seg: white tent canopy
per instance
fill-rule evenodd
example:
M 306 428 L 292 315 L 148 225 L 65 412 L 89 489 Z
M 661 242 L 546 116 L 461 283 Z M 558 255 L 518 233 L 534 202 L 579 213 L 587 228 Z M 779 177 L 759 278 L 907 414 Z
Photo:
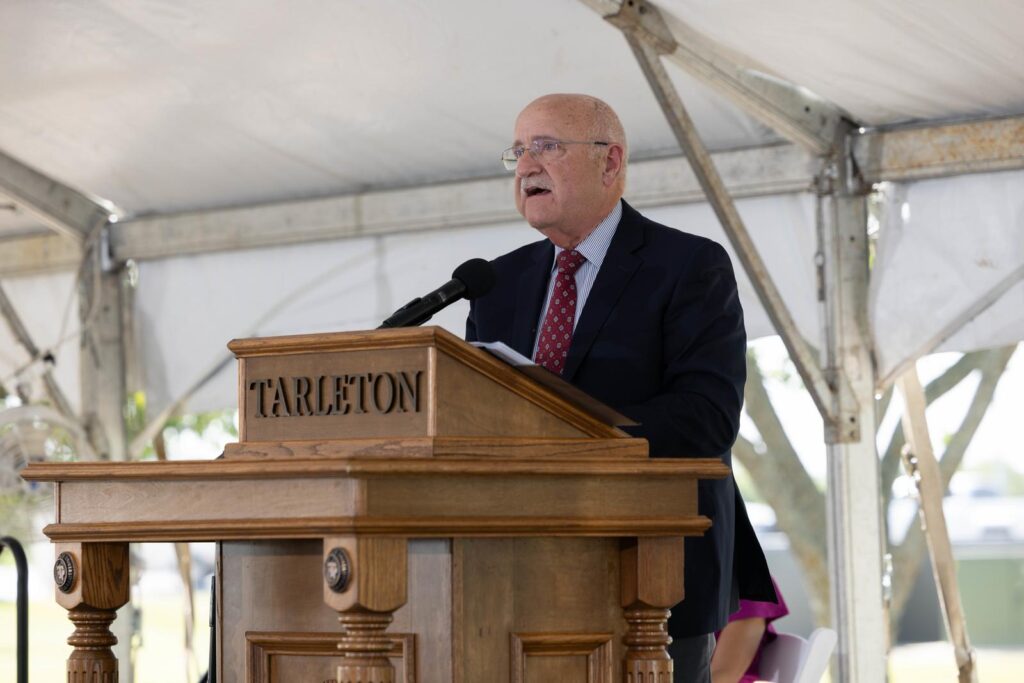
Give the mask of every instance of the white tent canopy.
M 889 378 L 904 364 L 932 351 L 966 351 L 1012 344 L 1024 339 L 1024 173 L 1010 172 L 939 179 L 886 189 L 886 211 L 871 288 L 870 315 L 881 379 Z
M 113 201 L 132 215 L 176 212 L 415 185 L 498 173 L 497 156 L 508 141 L 514 115 L 529 98 L 550 91 L 588 91 L 609 101 L 625 121 L 635 159 L 677 150 L 676 144 L 620 33 L 577 0 L 355 2 L 312 0 L 296 4 L 267 1 L 133 0 L 81 3 L 36 0 L 4 3 L 0 10 L 0 79 L 5 95 L 0 105 L 0 149 L 63 182 Z M 807 88 L 842 107 L 861 125 L 1020 113 L 1024 106 L 1023 6 L 1011 0 L 858 2 L 669 0 L 662 5 L 670 15 L 739 54 L 737 59 Z M 778 137 L 675 68 L 672 72 L 710 149 L 756 145 Z
M 493 176 L 516 111 L 533 96 L 550 91 L 586 91 L 607 99 L 622 115 L 634 161 L 675 153 L 676 143 L 620 32 L 580 2 L 311 2 L 295 7 L 272 2 L 125 2 L 94 4 L 52 2 L 6 3 L 0 10 L 4 97 L 0 105 L 0 150 L 65 183 L 113 201 L 128 218 L 351 194 Z M 834 102 L 862 125 L 1024 112 L 1024 48 L 1019 40 L 1024 8 L 1014 2 L 759 3 L 670 0 L 662 5 L 677 37 L 717 41 L 722 55 L 798 84 Z M 274 258 L 279 274 L 331 269 L 345 254 L 365 254 L 356 268 L 335 269 L 323 297 L 258 323 L 292 278 L 269 277 L 260 293 L 256 250 L 198 260 L 162 258 L 142 262 L 138 301 L 140 346 L 153 398 L 171 399 L 222 352 L 226 339 L 247 334 L 368 326 L 404 300 L 442 280 L 463 255 L 492 255 L 533 237 L 503 205 L 504 214 L 470 230 L 289 249 L 293 271 Z M 1006 173 L 963 180 L 940 179 L 895 192 L 911 207 L 920 240 L 888 220 L 873 278 L 872 313 L 881 378 L 920 349 L 922 329 L 940 328 L 1020 264 L 1021 176 Z M 743 201 L 742 212 L 805 337 L 817 342 L 819 325 L 814 296 L 814 200 L 810 192 Z M 680 70 L 671 72 L 709 149 L 721 150 L 780 142 L 777 135 Z M 1024 337 L 1019 288 L 1003 295 L 990 314 L 944 342 L 946 348 L 966 350 Z M 51 347 L 61 331 L 77 327 L 55 317 L 50 303 L 72 292 L 54 293 L 54 281 L 39 289 L 4 279 L 9 289 L 29 318 L 39 347 Z M 681 205 L 658 213 L 680 229 L 721 236 L 709 211 Z M 15 200 L 0 212 L 0 233 L 15 237 L 47 231 Z M 57 349 L 61 380 L 74 400 L 77 348 L 66 344 Z M 772 333 L 750 287 L 744 297 L 751 337 Z M 28 360 L 6 339 L 0 377 L 8 378 Z M 968 233 L 976 254 L 1000 254 L 996 261 L 951 247 L 931 249 Z M 194 409 L 233 404 L 234 396 L 222 390 L 193 405 Z M 390 270 L 405 250 L 426 256 L 415 269 Z M 361 287 L 375 294 L 358 298 L 355 315 L 344 295 Z M 190 343 L 174 340 L 181 320 L 189 320 Z M 951 297 L 921 273 L 931 273 L 958 293 Z M 458 330 L 458 313 L 439 320 Z M 205 280 L 185 275 L 209 267 Z M 937 208 L 943 196 L 959 209 Z M 626 197 L 645 191 L 632 181 Z M 946 305 L 935 316 L 931 300 Z M 941 275 L 956 272 L 963 283 Z M 205 305 L 187 305 L 201 295 Z

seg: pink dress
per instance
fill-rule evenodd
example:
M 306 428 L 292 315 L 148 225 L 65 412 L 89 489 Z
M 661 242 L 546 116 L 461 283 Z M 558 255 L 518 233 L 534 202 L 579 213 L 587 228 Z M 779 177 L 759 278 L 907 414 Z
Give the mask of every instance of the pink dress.
M 729 622 L 750 618 L 760 617 L 766 619 L 766 628 L 754 657 L 744 676 L 740 679 L 739 683 L 752 683 L 758 680 L 758 673 L 761 654 L 766 645 L 773 641 L 776 637 L 776 632 L 771 622 L 788 614 L 788 609 L 777 584 L 772 578 L 773 584 L 779 603 L 754 601 L 741 599 L 739 603 L 739 610 L 730 616 Z

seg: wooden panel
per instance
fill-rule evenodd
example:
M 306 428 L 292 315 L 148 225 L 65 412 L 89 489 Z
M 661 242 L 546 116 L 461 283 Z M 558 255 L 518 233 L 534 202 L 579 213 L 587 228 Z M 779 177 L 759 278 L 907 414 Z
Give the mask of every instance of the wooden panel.
M 478 349 L 439 329 L 436 344 L 439 356 L 443 353 L 464 366 L 486 376 L 508 390 L 525 398 L 555 415 L 567 423 L 579 429 L 590 436 L 607 438 L 628 437 L 626 433 L 619 429 L 594 418 L 589 412 L 580 408 L 570 400 L 542 386 L 517 369 L 511 367 L 483 350 Z M 570 386 L 566 386 L 569 392 L 578 391 Z
M 477 517 L 462 519 L 445 516 L 355 518 L 351 517 L 301 518 L 278 520 L 220 520 L 93 523 L 51 525 L 44 527 L 45 534 L 54 541 L 122 541 L 137 542 L 306 539 L 350 533 L 372 536 L 397 536 L 422 538 L 543 536 L 548 537 L 603 537 L 692 536 L 704 533 L 712 525 L 707 517 L 602 517 L 598 519 L 548 516 L 522 517 Z
M 66 523 L 87 522 L 133 522 L 220 519 L 250 520 L 292 518 L 320 514 L 353 515 L 356 511 L 357 482 L 338 478 L 280 480 L 267 479 L 243 482 L 215 481 L 129 481 L 66 482 L 62 486 L 60 518 Z
M 276 670 L 290 675 L 278 680 L 318 682 L 334 678 L 339 634 L 338 614 L 323 602 L 321 560 L 323 548 L 322 540 L 279 542 L 235 542 L 220 544 L 218 584 L 218 650 L 222 683 L 237 683 L 243 680 L 252 640 L 261 640 L 260 634 L 272 634 L 278 654 L 274 658 Z M 397 611 L 389 632 L 402 636 L 415 652 L 416 665 L 410 667 L 408 675 L 417 674 L 420 681 L 448 681 L 451 675 L 450 624 L 450 546 L 444 541 L 409 541 L 409 602 Z M 328 654 L 336 657 L 322 666 L 321 659 Z M 402 673 L 401 661 L 393 660 L 397 673 Z M 414 645 L 406 637 L 417 636 Z M 327 672 L 319 679 L 314 672 Z
M 438 403 L 437 399 L 438 393 L 438 371 L 437 364 L 438 352 L 436 347 L 432 347 L 428 349 L 427 363 L 428 367 L 427 378 L 428 395 L 430 398 L 427 405 L 427 420 L 428 424 L 427 431 L 428 436 L 435 437 L 438 435 L 437 425 L 438 417 Z
M 466 437 L 414 437 L 387 439 L 354 439 L 319 441 L 258 442 L 230 443 L 225 446 L 223 457 L 229 460 L 256 460 L 326 458 L 451 458 L 578 459 L 582 460 L 631 458 L 644 460 L 648 455 L 648 445 L 645 439 L 631 438 L 602 439 L 598 438 L 562 438 Z
M 587 459 L 507 459 L 499 461 L 470 458 L 431 459 L 417 458 L 368 458 L 364 459 L 316 459 L 255 461 L 247 460 L 156 461 L 115 463 L 99 462 L 55 463 L 49 462 L 31 463 L 21 473 L 27 481 L 113 481 L 142 480 L 155 481 L 178 480 L 287 479 L 331 476 L 358 477 L 363 476 L 413 474 L 420 476 L 447 478 L 455 474 L 473 474 L 502 479 L 511 474 L 542 476 L 564 474 L 581 478 L 609 476 L 648 475 L 679 480 L 698 478 L 720 479 L 730 475 L 730 469 L 718 459 L 660 459 L 639 458 L 622 460 L 601 458 Z
M 563 438 L 557 439 L 535 438 L 492 438 L 481 436 L 472 438 L 456 437 L 440 437 L 435 439 L 434 457 L 568 459 L 592 460 L 597 459 L 647 459 L 649 450 L 646 439 L 632 438 Z
M 373 516 L 450 516 L 454 518 L 467 518 L 512 512 L 521 517 L 536 516 L 573 517 L 595 521 L 608 517 L 625 517 L 635 514 L 638 500 L 644 500 L 644 515 L 651 517 L 687 516 L 696 514 L 696 482 L 656 477 L 631 478 L 554 476 L 541 478 L 508 473 L 497 486 L 489 476 L 454 476 L 426 481 L 422 478 L 394 476 L 367 480 L 365 492 L 366 514 Z
M 219 683 L 241 683 L 244 679 L 246 655 L 248 648 L 245 633 L 251 631 L 340 633 L 337 614 L 322 602 L 321 542 L 317 540 L 285 542 L 234 542 L 222 544 L 221 611 L 218 617 L 217 631 L 223 659 L 223 675 Z M 334 677 L 333 668 L 327 667 L 328 676 L 316 681 Z
M 246 373 L 241 381 L 245 390 L 244 401 L 239 407 L 239 424 L 244 422 L 246 439 L 260 441 L 289 440 L 315 440 L 337 438 L 428 436 L 428 404 L 432 399 L 427 393 L 427 349 L 390 349 L 248 357 L 239 370 Z
M 539 436 L 569 438 L 591 436 L 565 419 L 550 412 L 516 394 L 508 391 L 492 379 L 458 362 L 446 354 L 437 354 L 437 436 Z
M 588 681 L 588 658 L 581 655 L 561 655 L 559 656 L 531 656 L 528 663 L 524 658 L 522 673 L 514 672 L 512 680 L 516 683 L 550 683 L 555 680 L 561 683 L 570 683 Z
M 585 681 L 589 683 L 612 683 L 613 679 L 612 641 L 613 633 L 541 633 L 533 634 L 513 633 L 511 638 L 512 662 L 511 683 L 538 683 L 552 681 Z
M 504 681 L 515 675 L 517 665 L 529 681 L 531 666 L 522 661 L 529 649 L 528 662 L 536 657 L 533 670 L 540 676 L 553 667 L 560 672 L 584 671 L 585 676 L 571 680 L 587 680 L 587 658 L 594 656 L 594 662 L 620 662 L 625 625 L 619 605 L 618 541 L 599 539 L 522 539 L 494 540 L 468 539 L 455 541 L 453 576 L 458 577 L 454 590 L 460 592 L 453 623 L 461 676 L 458 681 Z M 516 654 L 514 633 L 523 643 L 524 653 Z M 613 679 L 593 678 L 599 682 Z M 570 680 L 557 677 L 547 680 Z
M 458 581 L 452 586 L 459 598 L 452 605 L 461 607 L 460 611 L 453 614 L 453 635 L 459 642 L 455 649 L 462 655 L 455 665 L 457 674 L 456 683 L 474 683 L 478 681 L 505 681 L 509 677 L 510 649 L 509 634 L 515 631 L 515 602 L 514 541 L 469 539 L 453 541 L 453 561 L 459 564 L 453 567 L 453 575 Z
M 521 535 L 577 535 L 598 536 L 691 535 L 706 530 L 708 521 L 696 516 L 696 483 L 679 474 L 692 471 L 688 463 L 664 463 L 660 461 L 550 461 L 372 460 L 361 461 L 209 462 L 196 464 L 195 471 L 216 470 L 221 474 L 207 481 L 192 481 L 175 468 L 163 468 L 169 478 L 163 481 L 135 480 L 136 474 L 153 470 L 124 464 L 119 481 L 102 481 L 97 472 L 63 482 L 62 486 L 60 524 L 45 528 L 52 540 L 125 540 L 136 541 L 253 538 L 308 538 L 357 532 L 375 535 L 403 535 L 411 537 Z M 239 479 L 233 468 L 248 477 L 265 474 L 260 469 L 304 475 L 308 478 Z M 351 477 L 361 470 L 371 474 L 363 481 L 335 476 L 308 477 L 319 468 L 325 475 L 341 475 L 347 467 Z M 637 501 L 643 501 L 644 517 L 636 517 Z M 186 463 L 144 463 L 177 465 Z
M 447 540 L 410 540 L 408 544 L 408 600 L 404 606 L 396 610 L 390 630 L 401 633 L 415 633 L 419 653 L 417 661 L 419 679 L 425 683 L 450 681 L 452 676 L 451 609 L 452 599 L 451 576 L 451 543 Z
M 229 460 L 257 460 L 262 461 L 311 459 L 414 458 L 433 458 L 437 449 L 435 438 L 425 437 L 354 439 L 315 441 L 252 441 L 225 444 L 223 458 Z
M 244 418 L 244 411 L 241 407 L 244 405 L 246 392 L 245 383 L 245 379 L 247 375 L 245 358 L 239 358 L 237 370 L 237 405 L 239 409 L 239 417 L 238 436 L 240 441 L 246 441 L 250 439 L 247 433 L 247 422 Z
M 267 631 L 267 632 L 246 632 L 247 649 L 245 682 L 250 683 L 292 683 L 298 681 L 317 683 L 333 680 L 338 660 L 337 648 L 338 636 L 332 633 Z M 389 658 L 396 671 L 396 683 L 416 683 L 416 639 L 413 633 L 391 633 L 392 648 Z M 441 679 L 423 678 L 424 681 Z

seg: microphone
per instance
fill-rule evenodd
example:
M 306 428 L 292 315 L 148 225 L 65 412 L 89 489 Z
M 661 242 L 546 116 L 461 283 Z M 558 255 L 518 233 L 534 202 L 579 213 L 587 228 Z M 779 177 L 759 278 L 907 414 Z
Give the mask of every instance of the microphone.
M 397 310 L 376 329 L 417 326 L 427 321 L 436 313 L 447 306 L 463 298 L 472 300 L 489 292 L 495 283 L 495 276 L 493 268 L 489 262 L 478 257 L 467 261 L 456 268 L 452 274 L 452 279 L 437 289 L 421 297 L 416 298 Z

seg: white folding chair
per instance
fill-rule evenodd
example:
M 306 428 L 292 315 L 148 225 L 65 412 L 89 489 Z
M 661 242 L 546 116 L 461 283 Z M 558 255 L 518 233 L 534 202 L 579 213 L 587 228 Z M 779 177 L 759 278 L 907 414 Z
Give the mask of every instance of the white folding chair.
M 794 634 L 780 633 L 773 642 L 768 645 L 762 653 L 759 665 L 759 676 L 761 680 L 777 683 L 819 683 L 828 667 L 830 656 L 837 642 L 837 635 L 834 630 L 827 628 L 817 628 L 807 640 Z

